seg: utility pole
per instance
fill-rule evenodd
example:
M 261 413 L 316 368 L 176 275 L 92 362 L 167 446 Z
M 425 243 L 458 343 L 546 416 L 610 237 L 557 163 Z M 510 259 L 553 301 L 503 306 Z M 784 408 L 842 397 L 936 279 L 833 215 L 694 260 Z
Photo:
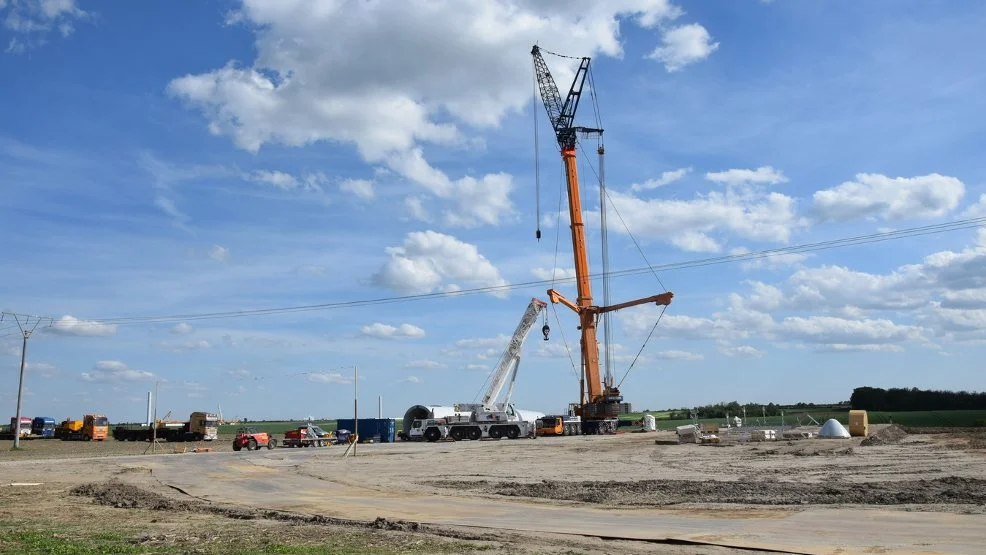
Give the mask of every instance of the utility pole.
M 3 313 L 3 317 L 9 315 L 13 317 L 19 329 L 22 336 L 22 348 L 19 377 L 19 381 L 16 405 L 16 420 L 14 428 L 14 449 L 20 449 L 20 427 L 24 377 L 26 362 L 26 355 L 27 341 L 44 318 L 36 316 L 24 316 L 25 320 L 24 323 L 21 322 L 20 315 L 12 313 Z M 30 322 L 34 318 L 33 324 Z

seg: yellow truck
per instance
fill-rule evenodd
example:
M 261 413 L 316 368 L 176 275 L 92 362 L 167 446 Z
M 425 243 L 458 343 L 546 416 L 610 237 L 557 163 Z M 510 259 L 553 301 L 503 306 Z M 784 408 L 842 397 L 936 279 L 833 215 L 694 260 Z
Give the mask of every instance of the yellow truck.
M 106 416 L 101 414 L 85 414 L 82 420 L 65 419 L 55 428 L 55 437 L 65 440 L 101 441 L 107 439 L 108 433 L 108 420 Z

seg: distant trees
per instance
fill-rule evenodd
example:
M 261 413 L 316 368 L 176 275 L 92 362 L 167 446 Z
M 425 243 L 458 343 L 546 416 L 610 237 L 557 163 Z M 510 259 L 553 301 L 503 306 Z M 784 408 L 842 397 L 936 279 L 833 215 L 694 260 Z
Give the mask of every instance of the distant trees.
M 674 409 L 670 411 L 669 420 L 690 419 L 693 410 L 699 419 L 725 418 L 727 413 L 731 416 L 742 416 L 744 407 L 747 412 L 747 416 L 751 417 L 764 415 L 769 416 L 779 416 L 781 411 L 784 407 L 771 403 L 764 405 L 753 403 L 742 404 L 732 401 L 697 407 L 693 409 L 687 408 Z
M 986 392 L 973 392 L 961 391 L 957 392 L 938 390 L 923 390 L 916 388 L 893 388 L 887 389 L 868 387 L 855 388 L 850 399 L 851 408 L 856 409 L 878 411 L 916 411 L 939 410 L 986 410 Z

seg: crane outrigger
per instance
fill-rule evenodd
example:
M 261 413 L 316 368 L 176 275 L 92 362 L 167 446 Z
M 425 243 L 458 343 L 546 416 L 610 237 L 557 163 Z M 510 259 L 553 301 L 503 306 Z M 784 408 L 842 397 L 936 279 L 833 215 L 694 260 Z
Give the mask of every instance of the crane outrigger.
M 629 307 L 651 303 L 668 306 L 672 301 L 673 293 L 668 292 L 609 306 L 593 305 L 576 159 L 578 135 L 589 136 L 602 134 L 603 129 L 574 126 L 574 118 L 589 71 L 590 58 L 582 57 L 568 94 L 563 102 L 558 89 L 538 46 L 534 45 L 531 53 L 534 60 L 535 75 L 540 93 L 558 142 L 565 170 L 578 298 L 573 302 L 553 288 L 547 291 L 550 301 L 567 306 L 579 316 L 581 335 L 581 359 L 580 398 L 576 414 L 582 420 L 582 434 L 615 433 L 623 397 L 610 376 L 604 383 L 600 377 L 599 350 L 596 334 L 597 320 L 600 315 Z

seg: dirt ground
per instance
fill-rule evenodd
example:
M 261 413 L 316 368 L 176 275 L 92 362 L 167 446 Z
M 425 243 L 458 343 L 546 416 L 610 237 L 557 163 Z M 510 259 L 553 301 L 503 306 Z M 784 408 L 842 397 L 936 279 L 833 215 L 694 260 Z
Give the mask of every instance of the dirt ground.
M 675 437 L 662 432 L 490 442 L 422 443 L 360 446 L 358 458 L 340 456 L 344 447 L 230 453 L 231 437 L 210 443 L 216 452 L 174 455 L 175 447 L 189 449 L 196 444 L 164 444 L 155 456 L 143 457 L 148 444 L 108 441 L 101 443 L 46 441 L 23 442 L 24 451 L 0 448 L 0 553 L 470 553 L 741 553 L 729 547 L 605 539 L 574 534 L 552 534 L 446 526 L 383 518 L 357 521 L 322 514 L 266 509 L 261 496 L 255 504 L 229 504 L 200 499 L 156 480 L 149 461 L 186 460 L 190 473 L 209 466 L 211 460 L 242 461 L 259 471 L 272 468 L 343 487 L 358 486 L 385 496 L 423 494 L 450 498 L 511 499 L 531 504 L 589 506 L 605 509 L 658 508 L 691 515 L 714 510 L 716 515 L 770 516 L 817 506 L 834 508 L 878 506 L 902 511 L 986 515 L 986 429 L 936 431 L 932 432 L 883 426 L 865 439 L 780 441 L 756 443 L 728 442 L 718 445 L 662 445 Z

